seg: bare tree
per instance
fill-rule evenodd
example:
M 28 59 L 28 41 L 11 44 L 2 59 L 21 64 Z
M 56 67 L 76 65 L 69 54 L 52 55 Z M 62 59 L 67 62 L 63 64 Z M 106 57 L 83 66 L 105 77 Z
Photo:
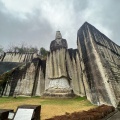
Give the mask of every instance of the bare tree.
M 26 44 L 22 42 L 20 45 L 16 45 L 10 44 L 8 47 L 7 52 L 13 52 L 26 53 L 32 53 L 30 52 L 34 53 L 37 53 L 38 51 L 38 49 L 35 45 L 35 47 L 31 46 L 29 46 Z

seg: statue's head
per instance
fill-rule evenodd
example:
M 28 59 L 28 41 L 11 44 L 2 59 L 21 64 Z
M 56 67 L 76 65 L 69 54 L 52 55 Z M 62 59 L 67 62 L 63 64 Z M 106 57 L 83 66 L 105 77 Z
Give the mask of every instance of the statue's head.
M 60 31 L 56 31 L 56 34 L 55 39 L 62 39 L 62 35 L 61 35 Z
M 58 49 L 63 48 L 67 49 L 67 41 L 64 39 L 63 39 L 61 34 L 60 31 L 56 31 L 56 33 L 55 40 L 52 41 L 50 45 L 50 50 L 53 51 Z

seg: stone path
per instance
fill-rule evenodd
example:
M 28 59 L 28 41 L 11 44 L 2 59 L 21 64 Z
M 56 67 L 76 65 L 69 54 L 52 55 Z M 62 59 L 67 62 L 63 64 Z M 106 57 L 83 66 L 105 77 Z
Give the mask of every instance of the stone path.
M 120 111 L 119 111 L 116 113 L 111 117 L 106 120 L 120 120 Z

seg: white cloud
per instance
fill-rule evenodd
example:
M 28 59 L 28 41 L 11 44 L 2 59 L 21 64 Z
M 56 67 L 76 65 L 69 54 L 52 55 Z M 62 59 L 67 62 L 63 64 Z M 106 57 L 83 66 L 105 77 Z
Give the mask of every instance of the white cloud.
M 4 4 L 7 9 L 11 12 L 18 12 L 18 13 L 22 12 L 24 15 L 24 13 L 28 13 L 32 12 L 32 10 L 37 4 L 38 0 L 1 0 Z
M 58 30 L 60 30 L 62 34 L 63 38 L 67 39 L 69 47 L 76 48 L 76 45 L 77 31 L 84 22 L 87 21 L 91 23 L 94 26 L 113 40 L 119 44 L 120 44 L 120 43 L 117 37 L 118 37 L 120 28 L 117 24 L 118 24 L 119 16 L 119 9 L 120 2 L 117 1 L 116 3 L 112 0 L 108 0 L 104 1 L 104 0 L 99 1 L 93 0 L 92 1 L 88 0 L 35 0 L 1 0 L 2 4 L 2 8 L 0 8 L 1 18 L 0 24 L 2 27 L 0 30 L 1 32 L 0 37 L 1 45 L 3 42 L 1 41 L 5 40 L 4 45 L 6 45 L 10 43 L 8 42 L 13 42 L 13 43 L 17 41 L 17 43 L 24 41 L 27 43 L 31 43 L 33 45 L 37 45 L 38 47 L 42 47 L 42 46 L 48 49 L 49 49 L 50 42 L 54 39 L 55 33 Z M 111 9 L 112 6 L 112 11 Z

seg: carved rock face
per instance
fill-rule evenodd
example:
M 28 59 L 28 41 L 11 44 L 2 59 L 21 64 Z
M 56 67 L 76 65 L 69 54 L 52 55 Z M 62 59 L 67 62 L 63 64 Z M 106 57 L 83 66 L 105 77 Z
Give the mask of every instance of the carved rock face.
M 57 30 L 55 40 L 52 41 L 50 45 L 50 50 L 53 51 L 58 49 L 63 48 L 67 49 L 67 41 L 64 39 L 63 39 L 61 34 L 59 30 L 58 32 Z

